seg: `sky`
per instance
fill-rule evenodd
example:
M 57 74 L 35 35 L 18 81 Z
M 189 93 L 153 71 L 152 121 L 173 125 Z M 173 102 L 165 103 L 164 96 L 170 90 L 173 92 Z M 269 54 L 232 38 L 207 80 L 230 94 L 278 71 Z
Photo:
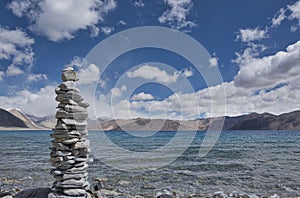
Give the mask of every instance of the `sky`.
M 84 97 L 91 105 L 89 109 L 91 117 L 128 118 L 144 117 L 149 118 L 191 119 L 215 116 L 236 116 L 254 112 L 261 113 L 268 112 L 276 115 L 300 109 L 300 1 L 294 0 L 277 1 L 271 0 L 230 0 L 224 1 L 167 0 L 1 0 L 0 13 L 0 109 L 18 108 L 25 113 L 37 116 L 54 115 L 56 105 L 54 89 L 61 83 L 61 69 L 72 65 L 78 72 L 80 80 L 78 84 Z M 161 47 L 145 47 L 135 48 L 116 55 L 120 51 L 126 48 L 137 39 L 148 40 L 153 37 L 157 45 L 177 46 L 182 55 Z M 138 31 L 129 40 L 115 40 L 133 28 Z M 194 56 L 209 64 L 196 65 L 183 54 Z M 192 40 L 204 48 L 199 50 L 187 44 Z M 178 40 L 172 40 L 172 35 L 164 34 L 168 29 Z M 155 34 L 156 27 L 162 28 L 163 32 Z M 107 43 L 103 51 L 97 51 L 105 42 Z M 115 56 L 113 60 L 105 65 L 105 60 Z M 140 33 L 143 26 L 147 32 Z M 91 52 L 95 53 L 91 61 Z M 203 67 L 209 74 L 203 73 Z

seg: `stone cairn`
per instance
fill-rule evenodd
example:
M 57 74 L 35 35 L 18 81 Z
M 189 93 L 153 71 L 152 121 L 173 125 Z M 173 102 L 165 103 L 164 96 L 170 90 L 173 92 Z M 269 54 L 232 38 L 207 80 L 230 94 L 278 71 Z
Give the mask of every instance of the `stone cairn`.
M 75 87 L 75 82 L 79 80 L 75 71 L 70 67 L 62 70 L 62 78 L 63 82 L 55 89 L 57 96 L 55 100 L 59 102 L 57 112 L 55 116 L 57 120 L 57 123 L 51 135 L 52 139 L 53 137 L 50 158 L 51 163 L 55 168 L 51 170 L 51 174 L 54 175 L 55 181 L 51 189 L 51 192 L 48 196 L 48 198 L 69 198 L 73 197 L 80 198 L 84 198 L 88 197 L 87 191 L 90 187 L 88 180 L 87 170 L 89 157 L 88 155 L 89 151 L 89 143 L 86 137 L 88 133 L 86 128 L 87 124 L 86 119 L 88 115 L 86 108 L 90 105 L 83 102 L 83 98 L 79 95 L 79 89 Z

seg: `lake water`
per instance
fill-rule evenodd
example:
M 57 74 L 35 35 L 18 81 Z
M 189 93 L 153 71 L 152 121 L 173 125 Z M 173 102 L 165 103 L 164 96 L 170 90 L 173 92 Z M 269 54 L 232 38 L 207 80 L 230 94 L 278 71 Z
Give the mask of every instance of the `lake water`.
M 179 155 L 179 151 L 183 149 L 184 139 L 190 135 L 183 135 L 182 140 L 178 142 L 168 152 L 160 153 L 155 151 L 161 148 L 177 136 L 175 132 L 159 132 L 154 135 L 150 132 L 140 132 L 139 137 L 134 137 L 124 132 L 110 132 L 90 131 L 88 137 L 91 141 L 92 155 L 93 160 L 89 167 L 89 176 L 92 184 L 95 178 L 105 178 L 109 179 L 102 185 L 106 188 L 121 192 L 124 196 L 137 195 L 146 195 L 150 197 L 156 192 L 166 190 L 177 193 L 181 198 L 193 194 L 200 196 L 208 196 L 217 191 L 223 191 L 227 193 L 236 191 L 256 195 L 260 197 L 268 197 L 275 194 L 284 197 L 300 197 L 300 131 L 223 131 L 215 146 L 205 157 L 199 157 L 199 149 L 206 132 L 197 132 L 193 140 L 189 145 L 186 151 Z M 51 167 L 49 160 L 50 135 L 51 131 L 0 131 L 0 188 L 4 190 L 14 186 L 21 188 L 38 187 L 49 187 L 53 181 L 53 177 L 49 174 Z M 110 148 L 108 142 L 102 139 L 103 134 L 121 150 L 114 150 Z M 108 161 L 107 156 L 111 156 L 112 160 Z M 164 161 L 169 162 L 164 165 Z M 133 166 L 134 171 L 130 170 Z

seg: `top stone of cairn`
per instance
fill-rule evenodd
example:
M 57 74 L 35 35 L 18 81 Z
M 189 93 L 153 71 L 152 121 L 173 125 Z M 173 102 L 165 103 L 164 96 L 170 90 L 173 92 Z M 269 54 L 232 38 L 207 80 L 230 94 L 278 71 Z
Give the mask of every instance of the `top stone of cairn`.
M 62 70 L 62 78 L 63 82 L 70 81 L 77 81 L 79 80 L 77 76 L 77 72 L 75 71 L 74 70 L 72 67 L 68 67 Z

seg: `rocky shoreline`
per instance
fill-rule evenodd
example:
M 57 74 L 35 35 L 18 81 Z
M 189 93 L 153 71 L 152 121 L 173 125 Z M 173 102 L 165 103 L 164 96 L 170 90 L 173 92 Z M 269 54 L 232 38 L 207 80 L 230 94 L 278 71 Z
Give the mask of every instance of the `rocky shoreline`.
M 103 198 L 107 197 L 112 198 L 182 198 L 199 198 L 203 197 L 210 198 L 258 198 L 262 197 L 252 193 L 248 193 L 236 191 L 229 192 L 219 191 L 208 193 L 201 192 L 186 194 L 170 187 L 171 188 L 163 188 L 163 189 L 150 185 L 141 185 L 140 192 L 131 192 L 127 187 L 132 182 L 124 180 L 120 180 L 117 184 L 113 182 L 107 178 L 95 178 L 91 184 L 91 189 L 87 191 L 90 198 Z M 0 185 L 6 188 L 0 188 L 0 198 L 47 198 L 48 193 L 50 192 L 50 188 L 44 187 L 23 189 L 19 186 L 22 186 L 22 182 L 15 179 L 1 178 L 0 181 L 1 181 Z M 262 196 L 269 198 L 277 198 L 282 197 L 277 194 L 273 194 L 268 196 Z

